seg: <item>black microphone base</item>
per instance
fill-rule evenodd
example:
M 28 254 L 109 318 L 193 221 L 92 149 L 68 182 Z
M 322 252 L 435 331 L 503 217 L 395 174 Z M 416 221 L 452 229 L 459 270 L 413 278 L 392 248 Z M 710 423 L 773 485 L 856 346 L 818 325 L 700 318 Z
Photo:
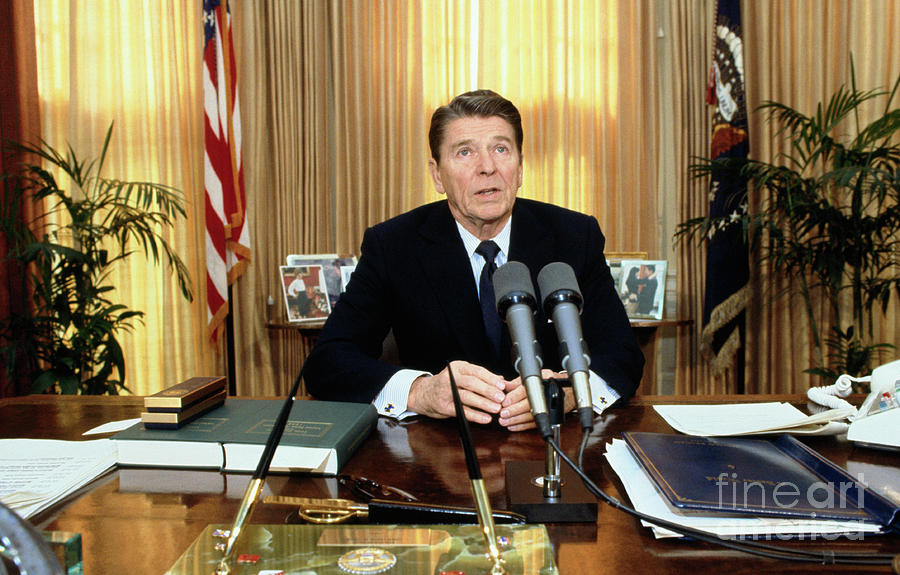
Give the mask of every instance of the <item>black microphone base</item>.
M 544 461 L 511 461 L 506 463 L 506 488 L 509 510 L 525 516 L 528 523 L 597 523 L 598 503 L 596 497 L 588 491 L 577 474 L 567 467 L 561 469 L 562 486 L 559 497 L 545 498 L 542 485 L 535 481 L 543 478 L 546 466 Z

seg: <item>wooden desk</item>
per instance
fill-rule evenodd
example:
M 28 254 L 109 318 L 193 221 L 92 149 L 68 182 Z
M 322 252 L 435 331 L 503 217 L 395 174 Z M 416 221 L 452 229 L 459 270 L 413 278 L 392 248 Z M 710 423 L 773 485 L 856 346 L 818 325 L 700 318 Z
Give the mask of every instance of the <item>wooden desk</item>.
M 249 476 L 227 475 L 209 471 L 143 470 L 128 469 L 112 471 L 79 493 L 33 520 L 41 529 L 80 532 L 82 537 L 85 574 L 159 574 L 168 569 L 208 523 L 231 523 Z M 888 572 L 857 567 L 838 568 L 770 561 L 692 541 L 655 540 L 647 529 L 625 513 L 601 503 L 597 524 L 557 524 L 548 526 L 560 574 L 618 573 L 715 573 L 727 568 L 729 574 L 756 573 Z M 342 471 L 366 476 L 447 504 L 470 505 L 470 495 L 464 459 L 453 420 L 421 420 L 400 426 L 382 418 L 376 430 Z M 139 416 L 142 398 L 33 396 L 0 400 L 0 437 L 81 439 L 82 432 L 102 422 Z M 696 398 L 640 396 L 625 408 L 613 410 L 598 421 L 585 458 L 586 471 L 612 496 L 627 501 L 616 478 L 602 457 L 602 446 L 625 430 L 672 432 L 651 407 L 655 402 L 796 400 L 800 397 L 771 396 Z M 493 507 L 505 508 L 504 467 L 507 461 L 543 460 L 544 446 L 535 432 L 509 433 L 494 427 L 473 426 L 472 433 Z M 900 467 L 900 454 L 861 448 L 836 438 L 809 438 L 804 441 L 839 465 L 868 465 L 870 470 Z M 267 482 L 267 494 L 325 496 L 337 486 L 334 479 L 274 475 Z M 871 536 L 862 541 L 841 540 L 798 544 L 808 548 L 900 553 L 900 536 Z M 252 523 L 281 523 L 285 509 L 259 505 Z M 581 432 L 573 418 L 564 426 L 562 443 L 569 453 L 575 453 Z

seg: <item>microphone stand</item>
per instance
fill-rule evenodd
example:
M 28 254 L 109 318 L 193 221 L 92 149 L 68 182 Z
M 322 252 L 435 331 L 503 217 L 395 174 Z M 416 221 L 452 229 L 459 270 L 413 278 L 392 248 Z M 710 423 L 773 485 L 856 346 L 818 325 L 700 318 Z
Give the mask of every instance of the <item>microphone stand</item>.
M 553 380 L 547 380 L 544 386 L 550 420 L 551 437 L 556 444 L 560 444 L 561 428 L 565 416 L 564 409 L 564 394 L 560 386 Z M 548 442 L 546 448 L 544 475 L 542 479 L 542 490 L 544 499 L 556 499 L 561 497 L 562 480 L 560 475 L 561 465 L 559 456 Z
M 548 523 L 575 522 L 596 523 L 598 506 L 596 497 L 586 488 L 578 476 L 568 467 L 561 469 L 560 456 L 548 441 L 544 461 L 510 461 L 506 463 L 506 487 L 510 510 L 524 515 L 529 523 Z M 550 418 L 551 439 L 559 446 L 561 428 L 565 418 L 565 396 L 563 387 L 570 385 L 566 379 L 546 379 L 543 386 Z

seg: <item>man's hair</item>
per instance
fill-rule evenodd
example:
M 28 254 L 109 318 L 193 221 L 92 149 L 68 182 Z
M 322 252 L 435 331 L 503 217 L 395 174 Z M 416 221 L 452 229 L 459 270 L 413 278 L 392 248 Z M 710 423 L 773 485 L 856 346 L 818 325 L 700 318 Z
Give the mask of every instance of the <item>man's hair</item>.
M 433 160 L 439 163 L 440 157 L 440 147 L 448 125 L 454 120 L 466 117 L 500 117 L 510 124 L 515 134 L 515 142 L 521 159 L 523 140 L 523 133 L 520 114 L 514 104 L 491 90 L 475 90 L 458 95 L 447 105 L 437 108 L 432 116 L 429 134 L 429 143 Z

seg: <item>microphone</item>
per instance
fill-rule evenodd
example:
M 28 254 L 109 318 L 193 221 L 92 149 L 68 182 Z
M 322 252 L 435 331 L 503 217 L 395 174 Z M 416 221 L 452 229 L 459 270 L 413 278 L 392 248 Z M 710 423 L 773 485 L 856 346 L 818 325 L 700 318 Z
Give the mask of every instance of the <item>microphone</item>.
M 514 261 L 509 261 L 494 272 L 493 279 L 496 303 L 499 316 L 508 324 L 514 356 L 514 367 L 519 374 L 525 387 L 532 415 L 541 436 L 545 439 L 551 435 L 549 414 L 543 388 L 543 378 L 541 374 L 542 362 L 540 348 L 536 340 L 533 317 L 537 307 L 536 299 L 529 270 L 524 264 Z
M 580 318 L 583 300 L 573 269 L 568 264 L 561 262 L 553 262 L 545 266 L 538 274 L 538 285 L 543 298 L 544 311 L 553 321 L 560 344 L 560 353 L 563 367 L 567 372 L 574 390 L 582 430 L 593 430 L 593 409 L 590 391 L 588 367 L 590 362 L 589 352 L 583 339 Z

